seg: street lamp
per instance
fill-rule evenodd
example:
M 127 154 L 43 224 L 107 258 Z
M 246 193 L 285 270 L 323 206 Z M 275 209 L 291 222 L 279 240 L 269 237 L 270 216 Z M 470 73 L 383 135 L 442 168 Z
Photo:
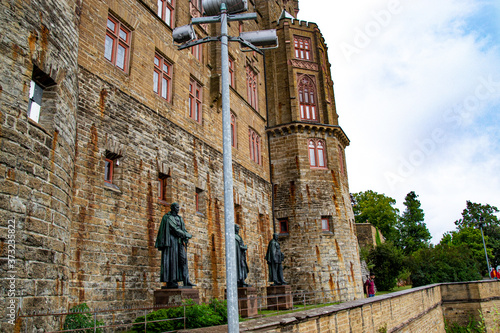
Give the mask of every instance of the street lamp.
M 203 11 L 208 16 L 193 18 L 190 25 L 184 26 L 174 29 L 173 34 L 174 43 L 179 44 L 179 50 L 212 41 L 221 41 L 221 81 L 223 137 L 223 164 L 224 186 L 224 210 L 225 232 L 226 267 L 227 312 L 228 316 L 228 333 L 234 333 L 239 332 L 236 256 L 235 249 L 235 237 L 233 195 L 231 129 L 231 123 L 229 89 L 230 84 L 229 77 L 229 66 L 228 41 L 239 42 L 241 46 L 247 47 L 260 54 L 264 52 L 257 47 L 273 48 L 277 46 L 276 30 L 259 31 L 251 33 L 243 33 L 238 37 L 228 37 L 228 21 L 256 20 L 256 13 L 236 14 L 248 10 L 247 0 L 202 0 Z M 221 36 L 197 39 L 191 24 L 217 23 L 221 23 Z
M 484 221 L 484 217 L 481 217 L 480 216 L 478 225 L 481 231 L 482 238 L 485 254 L 487 266 L 488 271 L 488 275 L 491 279 L 490 272 L 490 267 L 487 252 L 486 247 L 483 230 Z

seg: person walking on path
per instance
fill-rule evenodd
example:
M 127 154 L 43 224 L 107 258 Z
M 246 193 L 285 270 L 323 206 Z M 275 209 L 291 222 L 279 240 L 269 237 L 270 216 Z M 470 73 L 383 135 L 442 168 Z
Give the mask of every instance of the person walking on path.
M 375 275 L 372 273 L 368 279 L 366 281 L 364 285 L 365 290 L 365 294 L 369 297 L 374 297 L 375 295 L 375 285 L 374 278 L 375 280 Z

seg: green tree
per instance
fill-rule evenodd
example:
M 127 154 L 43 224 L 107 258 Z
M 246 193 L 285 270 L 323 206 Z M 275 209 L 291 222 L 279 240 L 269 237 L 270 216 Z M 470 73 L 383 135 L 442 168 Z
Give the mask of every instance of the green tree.
M 374 267 L 372 272 L 376 275 L 376 285 L 378 290 L 383 291 L 387 291 L 392 289 L 396 286 L 398 277 L 403 268 L 404 257 L 400 249 L 394 246 L 392 242 L 386 242 L 373 248 L 368 255 L 368 265 L 373 266 Z
M 479 222 L 483 222 L 483 229 L 489 258 L 492 265 L 496 266 L 500 264 L 500 222 L 495 214 L 500 211 L 497 207 L 485 204 L 474 203 L 470 201 L 466 201 L 466 207 L 462 213 L 462 218 L 454 222 L 456 224 L 458 233 L 462 233 L 463 230 L 469 230 L 473 228 L 478 228 Z M 486 268 L 486 265 L 484 257 L 484 251 L 481 237 L 477 237 L 476 242 L 468 244 L 475 249 L 480 247 L 483 251 L 483 257 L 481 261 L 483 267 Z M 476 232 L 480 235 L 480 229 Z
M 398 240 L 396 241 L 396 245 L 401 248 L 405 255 L 409 255 L 421 248 L 428 247 L 431 235 L 424 222 L 424 211 L 420 208 L 421 204 L 417 196 L 413 190 L 406 195 L 404 203 L 406 208 L 402 215 L 399 219 L 397 227 L 399 234 Z
M 407 259 L 406 265 L 410 268 L 412 285 L 416 287 L 435 283 L 450 282 L 468 281 L 481 279 L 478 264 L 472 254 L 472 252 L 467 245 L 460 246 L 455 246 L 444 243 L 434 247 L 422 248 L 417 251 Z M 448 239 L 447 235 L 445 238 Z
M 380 230 L 384 236 L 388 241 L 395 240 L 397 236 L 397 231 L 395 227 L 397 223 L 398 219 L 399 210 L 393 206 L 396 204 L 396 200 L 383 194 L 380 194 L 371 190 L 366 191 L 353 194 L 354 200 L 354 204 L 353 209 L 356 223 L 370 223 Z

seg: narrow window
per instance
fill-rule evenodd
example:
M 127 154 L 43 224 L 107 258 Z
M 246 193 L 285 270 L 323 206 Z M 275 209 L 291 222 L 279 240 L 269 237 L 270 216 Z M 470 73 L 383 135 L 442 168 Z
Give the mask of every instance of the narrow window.
M 282 219 L 278 219 L 279 227 L 279 233 L 282 234 L 288 234 L 289 232 L 289 223 L 288 218 L 280 218 Z
M 229 68 L 230 82 L 230 86 L 234 88 L 235 87 L 234 82 L 235 79 L 234 74 L 234 59 L 230 57 L 229 58 Z
M 315 86 L 313 80 L 305 75 L 300 78 L 298 87 L 300 110 L 300 116 L 302 120 L 313 121 L 317 121 L 317 114 L 315 96 Z
M 317 139 L 309 139 L 308 142 L 308 147 L 310 166 L 313 168 L 326 168 L 325 147 L 325 143 L 323 140 Z
M 167 175 L 163 173 L 159 173 L 158 180 L 158 198 L 160 201 L 169 202 L 171 199 L 171 186 L 170 181 L 171 183 L 171 178 Z
M 157 13 L 159 17 L 165 21 L 165 23 L 171 27 L 173 27 L 174 17 L 174 0 L 158 0 L 157 5 L 158 3 L 158 11 Z
M 202 62 L 203 46 L 203 44 L 199 44 L 192 47 L 191 48 L 191 54 L 200 62 Z
M 195 198 L 195 204 L 196 212 L 201 214 L 205 214 L 205 191 L 201 189 L 197 188 L 196 187 Z
M 345 174 L 344 161 L 343 155 L 343 151 L 341 146 L 338 146 L 339 158 L 339 162 L 341 174 L 343 175 Z
M 28 110 L 27 114 L 29 118 L 38 123 L 40 122 L 41 111 L 42 105 L 42 101 L 49 102 L 48 104 L 44 104 L 44 110 L 48 110 L 54 107 L 53 103 L 54 104 L 56 85 L 55 81 L 48 75 L 41 71 L 38 67 L 34 66 L 33 68 L 32 79 L 30 83 L 29 98 Z
M 107 29 L 105 41 L 105 50 L 104 54 L 105 58 L 117 67 L 127 72 L 127 69 L 130 53 L 131 31 L 122 24 L 117 19 L 110 15 L 109 14 L 107 22 Z
M 246 69 L 247 75 L 247 94 L 248 102 L 253 108 L 257 110 L 258 108 L 257 87 L 258 87 L 257 74 L 255 70 L 249 65 L 248 65 Z
M 250 158 L 259 165 L 262 163 L 261 158 L 261 140 L 259 135 L 252 129 L 250 129 L 249 132 L 250 157 Z
M 200 124 L 202 120 L 202 87 L 198 82 L 191 78 L 189 86 L 189 116 L 194 120 Z
M 331 230 L 330 223 L 331 225 L 331 218 L 327 216 L 323 216 L 321 219 L 322 231 L 326 232 L 330 232 Z
M 295 57 L 299 59 L 307 60 L 311 60 L 311 52 L 310 54 L 311 44 L 310 39 L 305 37 L 301 37 L 295 36 L 294 39 Z
M 104 180 L 105 182 L 113 184 L 113 179 L 114 161 L 110 159 L 108 159 L 106 157 L 105 161 Z
M 166 100 L 170 102 L 171 98 L 172 67 L 171 63 L 164 58 L 158 54 L 155 54 L 154 63 L 154 92 Z
M 236 118 L 234 114 L 232 112 L 231 114 L 231 141 L 232 147 L 236 148 L 237 144 L 237 133 L 236 122 Z
M 29 101 L 28 112 L 28 117 L 38 123 L 39 121 L 40 112 L 42 100 L 43 90 L 43 88 L 38 84 L 32 80 L 30 83 Z

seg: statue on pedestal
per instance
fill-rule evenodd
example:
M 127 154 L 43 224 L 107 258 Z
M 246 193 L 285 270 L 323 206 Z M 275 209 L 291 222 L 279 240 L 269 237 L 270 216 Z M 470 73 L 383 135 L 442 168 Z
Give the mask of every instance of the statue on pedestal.
M 249 285 L 245 283 L 245 279 L 247 278 L 248 274 L 248 267 L 246 257 L 247 246 L 245 246 L 241 237 L 239 234 L 240 227 L 235 224 L 235 237 L 236 245 L 235 243 L 236 251 L 236 255 L 237 277 L 237 283 L 238 287 L 248 287 Z
M 278 236 L 279 236 L 276 232 L 273 237 L 269 243 L 267 251 L 265 258 L 268 264 L 269 272 L 269 282 L 273 282 L 273 285 L 284 285 L 288 284 L 284 281 L 282 263 L 284 259 L 284 255 L 281 251 L 279 242 L 278 241 Z
M 193 236 L 187 232 L 183 218 L 178 214 L 180 208 L 178 203 L 171 203 L 171 211 L 163 216 L 159 229 L 155 245 L 161 252 L 161 262 L 160 281 L 167 283 L 166 289 L 179 288 L 178 282 L 182 281 L 184 287 L 189 287 L 196 286 L 189 281 L 188 265 L 186 249 L 188 242 Z

